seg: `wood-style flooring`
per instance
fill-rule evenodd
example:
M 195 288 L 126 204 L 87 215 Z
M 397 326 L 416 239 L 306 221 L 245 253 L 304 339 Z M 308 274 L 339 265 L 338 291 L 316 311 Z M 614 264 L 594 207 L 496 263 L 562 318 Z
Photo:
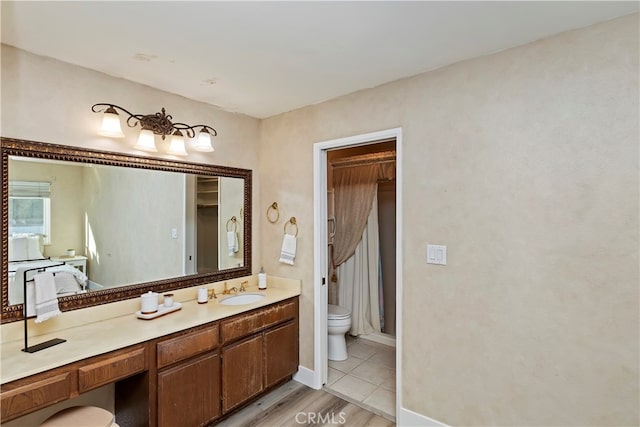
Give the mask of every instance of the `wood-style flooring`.
M 395 426 L 395 423 L 364 409 L 359 407 L 323 390 L 314 390 L 295 381 L 289 381 L 266 395 L 250 405 L 217 424 L 216 427 L 284 427 L 319 426 L 374 427 L 388 427 Z

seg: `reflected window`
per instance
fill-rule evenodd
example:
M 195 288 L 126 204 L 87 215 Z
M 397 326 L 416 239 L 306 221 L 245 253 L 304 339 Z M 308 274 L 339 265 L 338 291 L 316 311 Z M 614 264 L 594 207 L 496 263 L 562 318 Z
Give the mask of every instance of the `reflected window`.
M 50 189 L 50 182 L 16 181 L 9 181 L 8 232 L 10 236 L 25 234 L 33 234 L 42 235 L 44 244 L 51 244 L 51 239 L 50 231 L 51 226 Z

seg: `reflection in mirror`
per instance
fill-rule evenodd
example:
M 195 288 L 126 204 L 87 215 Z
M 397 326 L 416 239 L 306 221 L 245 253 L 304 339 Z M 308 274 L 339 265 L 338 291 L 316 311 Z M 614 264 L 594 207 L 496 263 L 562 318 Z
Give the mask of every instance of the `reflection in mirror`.
M 231 268 L 244 266 L 243 252 L 243 234 L 242 221 L 244 206 L 243 190 L 244 186 L 244 180 L 239 178 L 186 175 L 186 241 L 187 251 L 185 259 L 185 270 L 188 274 L 197 272 L 202 273 L 214 272 Z
M 158 161 L 178 166 L 168 170 L 155 170 L 145 163 L 156 160 L 141 159 L 145 166 L 123 164 L 115 162 L 57 160 L 62 156 L 7 155 L 3 144 L 3 164 L 8 168 L 3 174 L 3 187 L 8 193 L 3 199 L 3 213 L 7 218 L 7 227 L 3 232 L 8 249 L 3 250 L 3 271 L 7 278 L 2 281 L 3 316 L 7 308 L 23 302 L 24 269 L 65 262 L 63 266 L 56 267 L 56 291 L 63 302 L 67 296 L 71 307 L 93 305 L 81 303 L 84 296 L 95 295 L 93 303 L 115 300 L 147 290 L 145 286 L 160 291 L 250 274 L 250 247 L 246 249 L 250 227 L 245 217 L 250 189 L 250 171 L 194 164 Z M 217 175 L 192 172 L 189 168 L 217 171 Z M 102 153 L 89 150 L 72 149 L 83 154 Z M 38 143 L 28 143 L 37 147 L 61 147 Z M 177 171 L 183 165 L 187 173 Z
M 243 265 L 238 224 L 243 202 L 243 179 L 190 175 L 169 172 L 16 157 L 10 156 L 9 161 L 9 304 L 23 303 L 22 280 L 23 270 L 35 266 L 31 261 L 50 258 L 52 263 L 60 261 L 76 264 L 83 273 L 60 271 L 60 278 L 73 273 L 75 280 L 57 280 L 65 285 L 60 294 L 72 294 L 105 289 L 196 273 L 208 273 Z M 30 236 L 37 241 L 38 249 L 31 254 L 21 254 L 16 249 Z M 187 192 L 196 191 L 196 205 L 186 206 Z M 187 226 L 193 219 L 185 216 L 196 211 L 195 226 Z M 187 246 L 186 242 L 195 242 L 194 246 Z M 37 266 L 47 264 L 40 261 Z

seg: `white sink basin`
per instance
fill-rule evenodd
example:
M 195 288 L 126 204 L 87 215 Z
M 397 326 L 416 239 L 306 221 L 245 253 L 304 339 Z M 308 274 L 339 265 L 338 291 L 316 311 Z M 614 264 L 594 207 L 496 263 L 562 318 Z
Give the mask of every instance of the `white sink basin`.
M 222 298 L 220 301 L 220 304 L 227 305 L 241 305 L 254 303 L 263 299 L 267 296 L 263 294 L 251 293 L 241 293 L 243 294 L 238 294 Z

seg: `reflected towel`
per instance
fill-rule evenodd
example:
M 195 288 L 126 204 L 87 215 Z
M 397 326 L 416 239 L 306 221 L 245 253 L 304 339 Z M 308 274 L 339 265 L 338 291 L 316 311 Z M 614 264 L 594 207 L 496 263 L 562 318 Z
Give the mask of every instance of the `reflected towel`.
M 233 254 L 238 252 L 238 246 L 239 248 L 237 232 L 233 231 L 229 231 L 227 232 L 228 254 L 231 257 L 235 255 Z
M 34 275 L 34 282 L 35 304 L 36 318 L 35 322 L 39 323 L 61 314 L 60 310 L 59 310 L 53 273 L 49 272 L 45 272 Z
M 293 235 L 285 234 L 282 245 L 281 253 L 279 261 L 287 264 L 294 265 L 294 261 L 296 254 L 296 237 Z

